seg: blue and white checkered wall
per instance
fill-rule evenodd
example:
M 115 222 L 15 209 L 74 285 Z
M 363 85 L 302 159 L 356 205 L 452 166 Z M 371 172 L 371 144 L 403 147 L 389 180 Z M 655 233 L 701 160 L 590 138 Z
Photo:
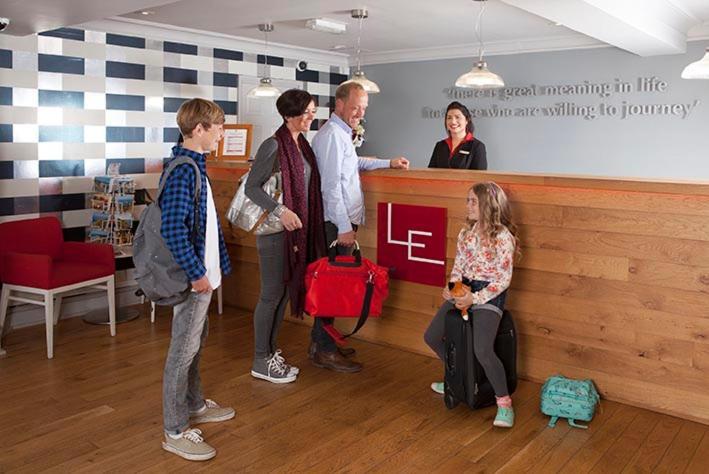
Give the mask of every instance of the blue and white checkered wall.
M 175 120 L 177 109 L 184 100 L 195 97 L 213 99 L 225 110 L 227 123 L 238 123 L 238 80 L 242 76 L 258 77 L 257 64 L 266 62 L 264 56 L 240 51 L 94 31 L 64 28 L 28 37 L 0 36 L 0 222 L 54 214 L 62 221 L 67 239 L 83 240 L 85 227 L 90 223 L 91 213 L 88 205 L 94 176 L 105 174 L 109 164 L 119 161 L 121 174 L 134 176 L 138 189 L 155 189 L 163 164 L 178 136 Z M 302 81 L 303 88 L 315 96 L 319 106 L 314 130 L 328 117 L 336 86 L 347 78 L 347 68 L 330 65 L 313 66 L 302 72 L 295 70 L 298 59 L 267 56 L 272 78 Z M 141 211 L 145 201 L 143 191 L 136 194 L 136 215 Z

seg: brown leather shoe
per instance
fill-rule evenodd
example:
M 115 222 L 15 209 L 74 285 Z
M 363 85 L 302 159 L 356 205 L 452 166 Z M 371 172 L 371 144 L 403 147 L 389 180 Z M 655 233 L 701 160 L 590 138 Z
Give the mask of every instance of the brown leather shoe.
M 351 357 L 355 355 L 356 351 L 354 348 L 350 347 L 338 347 L 337 349 L 339 353 L 345 357 Z
M 349 360 L 343 356 L 338 351 L 326 352 L 318 350 L 315 353 L 312 360 L 313 365 L 317 367 L 329 369 L 337 372 L 350 373 L 359 372 L 362 368 L 362 364 Z
M 337 350 L 342 356 L 347 357 L 351 357 L 355 355 L 356 351 L 353 347 L 339 347 L 338 345 Z M 314 355 L 317 350 L 317 345 L 315 342 L 311 341 L 308 352 L 308 358 L 312 360 Z
M 308 357 L 309 359 L 313 359 L 314 355 L 317 350 L 317 343 L 313 341 L 311 341 L 308 351 Z

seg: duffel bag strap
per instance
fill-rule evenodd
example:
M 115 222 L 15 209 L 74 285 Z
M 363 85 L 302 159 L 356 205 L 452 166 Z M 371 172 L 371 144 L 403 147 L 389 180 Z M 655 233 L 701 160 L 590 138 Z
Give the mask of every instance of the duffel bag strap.
M 364 297 L 361 311 L 360 316 L 355 327 L 353 331 L 343 337 L 347 338 L 358 332 L 361 328 L 366 322 L 369 316 L 370 312 L 371 303 L 374 291 L 374 273 L 370 271 L 368 280 L 366 284 L 366 289 Z
M 325 330 L 334 340 L 339 345 L 343 345 L 346 343 L 345 339 L 357 333 L 366 322 L 369 316 L 371 304 L 374 292 L 374 273 L 370 272 L 368 280 L 366 284 L 366 288 L 361 311 L 359 318 L 355 327 L 349 334 L 342 336 L 333 325 L 327 324 L 323 326 Z

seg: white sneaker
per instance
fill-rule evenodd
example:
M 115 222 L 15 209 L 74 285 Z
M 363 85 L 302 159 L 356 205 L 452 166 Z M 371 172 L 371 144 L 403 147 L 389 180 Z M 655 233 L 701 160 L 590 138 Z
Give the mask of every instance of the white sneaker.
M 206 443 L 201 435 L 203 433 L 198 429 L 187 429 L 176 438 L 165 433 L 165 440 L 162 444 L 163 449 L 167 451 L 175 454 L 185 459 L 196 461 L 204 461 L 216 457 L 216 449 Z
M 230 407 L 222 407 L 211 399 L 206 399 L 204 407 L 200 411 L 190 413 L 190 421 L 195 424 L 204 423 L 225 421 L 234 418 L 235 414 L 235 410 Z
M 299 368 L 295 366 L 290 365 L 285 362 L 285 358 L 281 355 L 282 353 L 281 349 L 277 349 L 274 354 L 274 357 L 276 357 L 280 364 L 285 366 L 289 374 L 296 375 L 296 377 L 299 373 Z
M 255 359 L 252 366 L 251 375 L 256 378 L 262 379 L 274 383 L 282 384 L 283 383 L 289 383 L 295 381 L 297 376 L 289 371 L 279 360 L 280 355 L 274 354 L 269 357 L 262 359 Z

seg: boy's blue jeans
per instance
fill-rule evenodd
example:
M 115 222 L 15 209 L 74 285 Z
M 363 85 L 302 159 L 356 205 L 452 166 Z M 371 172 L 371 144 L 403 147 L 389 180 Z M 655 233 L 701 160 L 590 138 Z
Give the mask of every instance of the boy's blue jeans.
M 212 291 L 200 294 L 193 291 L 185 301 L 173 307 L 172 335 L 164 370 L 163 381 L 163 406 L 164 430 L 170 434 L 178 434 L 189 428 L 189 412 L 201 409 L 204 405 L 199 369 L 200 355 L 208 333 L 208 310 L 212 295 Z

